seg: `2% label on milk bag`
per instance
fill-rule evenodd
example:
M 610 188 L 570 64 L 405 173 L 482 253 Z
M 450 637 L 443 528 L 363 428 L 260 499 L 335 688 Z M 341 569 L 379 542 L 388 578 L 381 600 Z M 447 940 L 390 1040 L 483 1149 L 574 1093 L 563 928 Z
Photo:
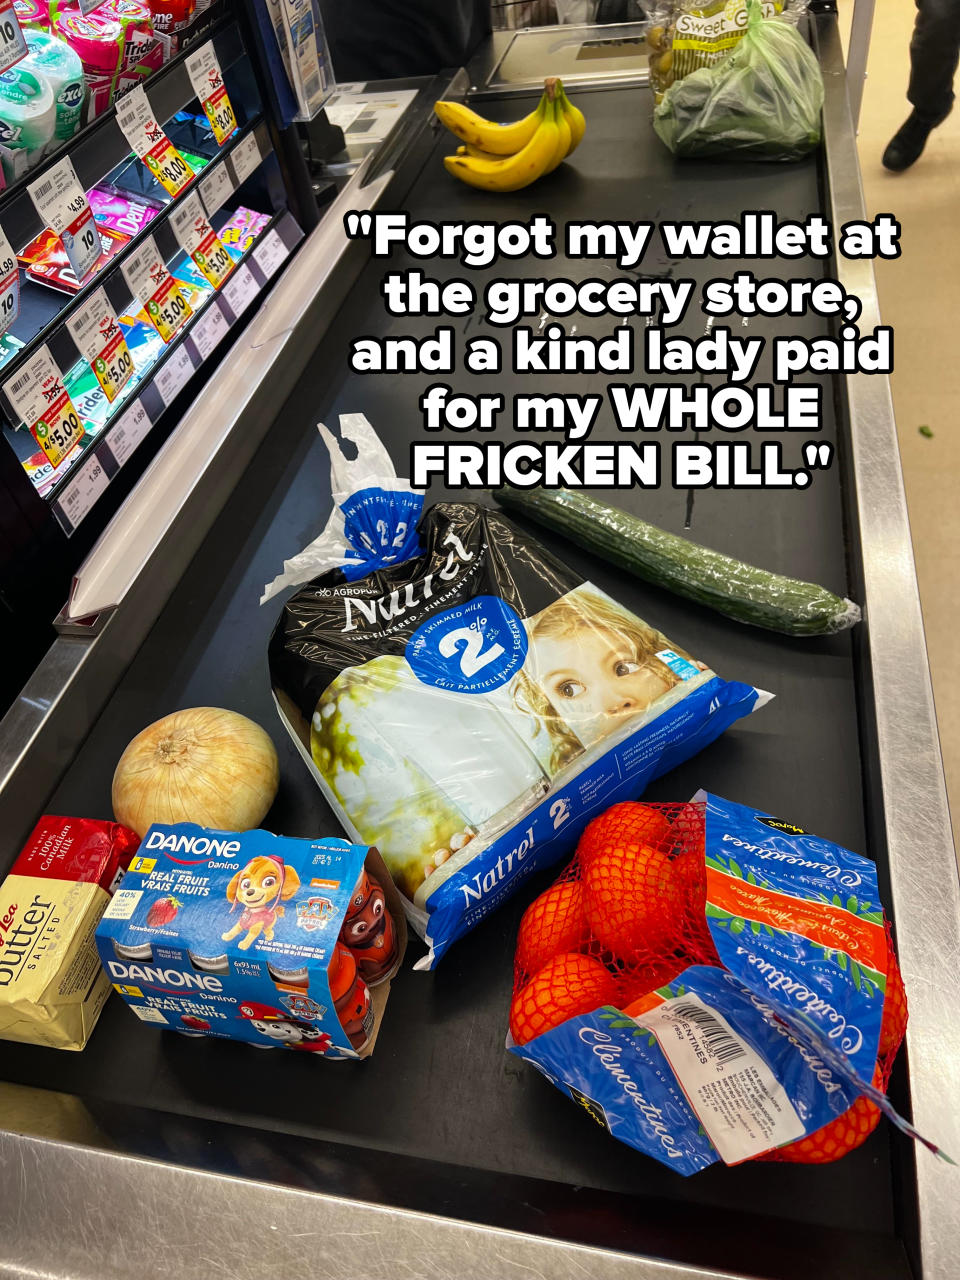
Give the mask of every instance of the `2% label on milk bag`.
M 65 388 L 62 373 L 45 344 L 29 359 L 16 376 L 3 384 L 3 390 L 20 419 L 26 424 L 54 468 L 79 444 L 85 429 Z
M 14 9 L 14 0 L 0 0 L 0 73 L 4 72 L 25 57 L 28 51 L 27 44 Z
M 117 122 L 134 152 L 143 160 L 149 170 L 172 196 L 176 197 L 195 177 L 193 171 L 156 120 L 143 86 L 138 86 L 126 93 L 117 105 Z
M 87 302 L 67 320 L 67 326 L 78 349 L 93 371 L 109 402 L 113 403 L 134 372 L 134 362 L 115 313 L 103 289 L 99 287 Z
M 149 236 L 137 251 L 121 264 L 122 273 L 131 292 L 141 303 L 149 320 L 165 343 L 169 342 L 192 314 L 191 308 L 159 252 L 154 237 Z
M 215 289 L 219 288 L 235 265 L 226 248 L 205 216 L 199 195 L 194 193 L 171 213 L 171 222 L 177 239 L 184 251 L 192 258 L 198 269 Z
M 20 307 L 19 269 L 16 256 L 4 232 L 0 228 L 0 334 L 6 332 L 18 317 Z
M 61 240 L 73 271 L 81 283 L 91 271 L 101 256 L 102 246 L 90 206 L 70 158 L 66 156 L 35 182 L 28 185 L 27 189 L 38 213 L 45 223 Z
M 223 145 L 237 130 L 237 122 L 230 99 L 225 87 L 222 73 L 212 40 L 208 42 L 187 59 L 186 65 L 189 79 L 219 145 Z

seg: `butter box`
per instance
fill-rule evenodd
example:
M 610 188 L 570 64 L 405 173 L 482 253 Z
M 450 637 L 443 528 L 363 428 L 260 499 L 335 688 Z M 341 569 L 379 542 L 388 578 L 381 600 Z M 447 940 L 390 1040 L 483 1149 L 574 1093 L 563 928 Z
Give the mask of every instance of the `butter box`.
M 139 844 L 139 836 L 119 824 L 105 821 L 45 815 L 41 818 L 0 889 L 0 1038 L 64 1049 L 83 1049 L 110 991 L 110 982 L 100 966 L 94 934 L 111 894 Z
M 156 1027 L 341 1058 L 367 1057 L 372 1051 L 386 1003 L 390 980 L 399 965 L 406 942 L 405 920 L 398 894 L 377 850 L 336 838 L 310 840 L 281 837 L 262 830 L 232 833 L 179 824 L 151 826 L 97 930 L 97 944 L 105 972 L 139 1019 Z

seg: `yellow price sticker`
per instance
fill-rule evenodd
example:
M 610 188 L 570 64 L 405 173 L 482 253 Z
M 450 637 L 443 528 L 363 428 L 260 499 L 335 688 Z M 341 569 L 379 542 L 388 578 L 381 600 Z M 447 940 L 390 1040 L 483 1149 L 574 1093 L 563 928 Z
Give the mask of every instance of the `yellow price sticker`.
M 84 435 L 84 427 L 68 394 L 64 391 L 57 401 L 31 427 L 31 432 L 53 467 L 57 467 L 76 446 Z
M 171 195 L 175 197 L 192 181 L 195 175 L 187 162 L 165 134 L 161 141 L 144 155 L 144 160 L 150 171 Z
M 149 319 L 165 343 L 169 342 L 193 313 L 175 278 L 168 276 L 156 293 L 149 300 L 145 308 Z
M 92 367 L 98 381 L 108 400 L 112 404 L 134 373 L 134 361 L 122 332 L 118 330 L 116 335 L 109 344 L 94 360 Z
M 218 290 L 233 269 L 235 264 L 226 247 L 216 234 L 212 231 L 191 255 L 197 267 L 213 288 Z
M 237 121 L 226 89 L 221 87 L 202 103 L 203 109 L 218 143 L 221 147 L 237 130 Z

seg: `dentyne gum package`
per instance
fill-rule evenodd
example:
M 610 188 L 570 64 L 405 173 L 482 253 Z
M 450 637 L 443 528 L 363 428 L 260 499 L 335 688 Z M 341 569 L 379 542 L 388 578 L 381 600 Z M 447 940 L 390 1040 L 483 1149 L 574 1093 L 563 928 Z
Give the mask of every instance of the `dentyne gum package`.
M 569 854 L 589 819 L 616 800 L 637 797 L 651 780 L 694 754 L 769 698 L 748 684 L 726 681 L 651 625 L 566 566 L 500 513 L 471 503 L 445 501 L 423 512 L 423 496 L 396 477 L 386 451 L 362 414 L 341 415 L 341 432 L 357 449 L 349 462 L 329 432 L 320 428 L 331 452 L 334 510 L 324 534 L 286 565 L 263 598 L 290 585 L 300 587 L 286 602 L 269 645 L 269 668 L 280 716 L 327 799 L 352 839 L 377 846 L 402 894 L 408 918 L 431 950 L 416 966 L 426 968 L 516 890 L 529 875 Z
M 110 991 L 110 984 L 99 963 L 93 932 L 121 875 L 138 847 L 139 836 L 116 822 L 43 815 L 0 887 L 0 1038 L 74 1051 L 84 1048 Z
M 556 883 L 530 904 L 518 935 L 508 1048 L 535 1067 L 618 1139 L 687 1176 L 720 1160 L 731 1165 L 752 1159 L 812 1163 L 833 1161 L 866 1140 L 884 1113 L 910 1136 L 920 1137 L 893 1109 L 883 1093 L 906 1028 L 906 999 L 879 896 L 875 865 L 867 859 L 769 814 L 701 792 L 690 804 L 620 803 L 587 826 L 574 859 Z
M 339 839 L 295 840 L 257 830 L 234 834 L 180 824 L 150 828 L 97 932 L 97 944 L 107 977 L 141 1021 L 163 1028 L 248 1042 L 261 1047 L 287 1047 L 334 1058 L 365 1057 L 372 1052 L 393 976 L 399 966 L 407 938 L 399 898 L 376 850 Z

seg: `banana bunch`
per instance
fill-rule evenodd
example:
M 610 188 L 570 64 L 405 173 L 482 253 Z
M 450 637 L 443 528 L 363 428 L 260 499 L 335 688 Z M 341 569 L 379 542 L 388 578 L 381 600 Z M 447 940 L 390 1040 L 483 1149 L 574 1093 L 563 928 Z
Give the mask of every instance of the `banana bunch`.
M 444 165 L 448 172 L 469 185 L 482 189 L 500 192 L 519 190 L 552 171 L 580 144 L 586 128 L 584 114 L 570 102 L 559 79 L 552 77 L 546 80 L 543 95 L 536 109 L 521 120 L 505 125 L 487 120 L 462 103 L 438 101 L 433 108 L 439 119 L 462 143 L 455 155 L 444 157 Z

